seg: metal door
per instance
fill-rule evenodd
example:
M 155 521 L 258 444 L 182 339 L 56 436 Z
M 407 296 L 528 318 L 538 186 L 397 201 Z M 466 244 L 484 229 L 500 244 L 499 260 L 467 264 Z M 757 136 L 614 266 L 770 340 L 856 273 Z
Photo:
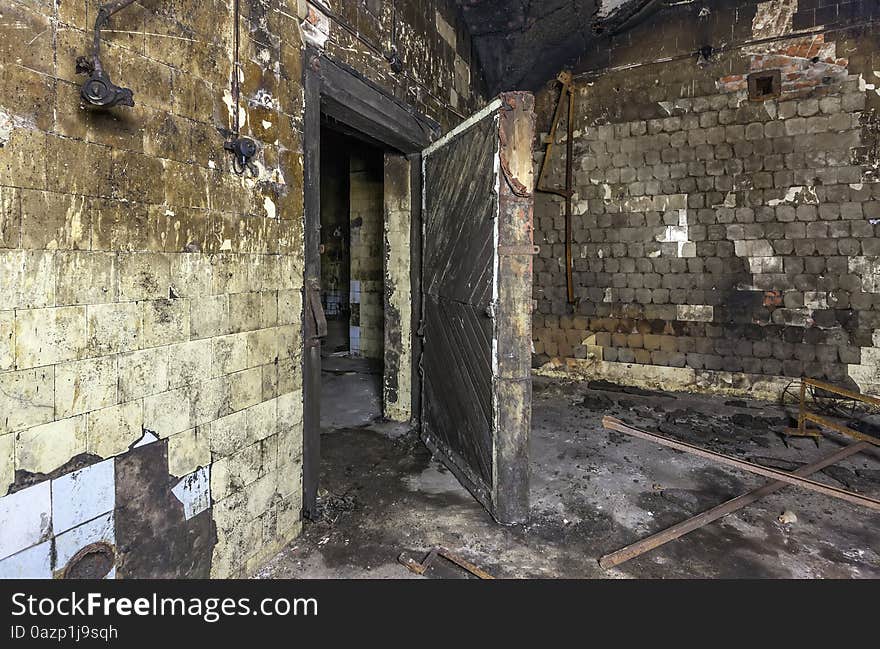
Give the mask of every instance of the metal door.
M 423 197 L 422 436 L 427 445 L 501 524 L 525 521 L 528 516 L 528 447 L 531 407 L 531 338 L 533 231 L 533 176 L 534 98 L 529 93 L 507 93 L 423 152 Z

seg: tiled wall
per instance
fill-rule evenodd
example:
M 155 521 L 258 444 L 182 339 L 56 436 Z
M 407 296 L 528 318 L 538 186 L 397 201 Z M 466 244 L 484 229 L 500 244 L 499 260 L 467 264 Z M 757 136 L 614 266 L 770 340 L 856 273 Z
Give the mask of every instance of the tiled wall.
M 115 83 L 133 88 L 136 107 L 97 112 L 81 109 L 75 59 L 88 53 L 98 1 L 37 2 L 8 0 L 0 16 L 0 524 L 9 534 L 0 550 L 0 572 L 19 575 L 28 565 L 45 577 L 45 544 L 54 545 L 52 572 L 63 570 L 61 510 L 51 496 L 56 484 L 84 467 L 115 466 L 114 538 L 117 566 L 127 576 L 231 576 L 249 574 L 301 530 L 302 356 L 302 47 L 300 24 L 308 7 L 292 0 L 242 1 L 241 103 L 234 107 L 231 92 L 233 19 L 226 0 L 137 3 L 112 18 L 103 46 L 104 65 Z M 393 75 L 386 64 L 336 23 L 329 23 L 326 50 L 446 125 L 459 119 L 436 96 L 456 79 L 466 75 L 465 91 L 477 88 L 468 70 L 455 62 L 470 55 L 469 43 L 439 30 L 436 16 L 456 24 L 448 2 L 397 2 L 403 11 L 395 16 L 388 1 L 337 3 L 345 17 L 376 42 L 387 40 L 396 21 L 407 76 Z M 237 110 L 242 117 L 242 132 L 260 143 L 256 175 L 235 175 L 222 144 Z M 456 99 L 462 109 L 481 101 L 475 90 Z M 151 529 L 161 531 L 163 543 L 151 542 Z M 149 479 L 156 489 L 144 491 L 140 482 Z

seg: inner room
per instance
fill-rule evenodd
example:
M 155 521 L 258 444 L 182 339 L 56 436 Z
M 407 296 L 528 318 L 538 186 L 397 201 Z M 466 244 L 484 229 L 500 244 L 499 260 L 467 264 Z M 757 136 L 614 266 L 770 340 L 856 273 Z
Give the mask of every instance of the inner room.
M 384 269 L 385 265 L 384 154 L 382 149 L 350 134 L 342 132 L 343 126 L 325 117 L 321 133 L 321 300 L 327 322 L 327 335 L 322 346 L 321 428 L 325 432 L 363 427 L 376 421 L 383 415 L 384 327 Z

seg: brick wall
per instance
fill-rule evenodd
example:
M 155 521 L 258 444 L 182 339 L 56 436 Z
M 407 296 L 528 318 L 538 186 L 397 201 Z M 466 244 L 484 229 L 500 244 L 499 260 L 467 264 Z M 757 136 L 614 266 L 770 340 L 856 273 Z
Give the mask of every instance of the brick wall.
M 756 385 L 774 386 L 767 394 L 802 374 L 876 391 L 879 383 L 873 332 L 880 327 L 876 278 L 880 240 L 880 189 L 876 136 L 880 61 L 873 29 L 859 28 L 763 42 L 714 54 L 707 62 L 668 48 L 687 23 L 694 43 L 722 43 L 717 23 L 702 22 L 695 5 L 690 23 L 680 14 L 665 12 L 650 26 L 629 35 L 604 73 L 578 82 L 575 144 L 574 276 L 576 305 L 566 303 L 563 202 L 547 195 L 538 195 L 536 241 L 542 246 L 536 267 L 535 364 L 672 387 L 750 390 Z M 743 9 L 732 30 L 745 40 L 793 35 L 792 15 L 778 23 L 773 34 L 763 32 L 762 12 L 792 5 L 783 1 Z M 779 69 L 782 95 L 767 101 L 749 101 L 747 87 L 748 73 Z M 669 56 L 674 60 L 614 70 L 616 64 L 630 63 L 636 43 L 645 51 Z M 560 153 L 550 162 L 551 182 L 561 184 Z M 553 96 L 544 96 L 546 125 Z
M 8 1 L 0 17 L 0 512 L 4 533 L 0 548 L 0 575 L 50 576 L 63 568 L 61 548 L 81 531 L 116 548 L 116 566 L 122 576 L 226 576 L 247 574 L 299 532 L 301 521 L 302 378 L 301 374 L 302 200 L 300 19 L 305 3 L 270 0 L 242 1 L 242 102 L 235 108 L 230 95 L 232 20 L 229 3 L 196 1 L 136 4 L 114 17 L 104 39 L 103 59 L 114 82 L 134 89 L 136 106 L 95 113 L 80 108 L 75 58 L 87 54 L 98 1 L 33 2 Z M 407 43 L 403 58 L 410 77 L 396 77 L 337 25 L 331 25 L 327 51 L 366 65 L 360 68 L 443 123 L 457 120 L 428 90 L 450 85 L 458 58 L 469 54 L 467 42 L 452 46 L 437 30 L 435 5 L 404 1 L 405 13 L 395 17 Z M 234 175 L 222 146 L 234 110 L 241 110 L 243 132 L 260 142 L 257 177 Z M 343 13 L 379 41 L 391 34 L 390 2 L 344 3 Z M 90 486 L 81 495 L 110 493 L 100 504 L 53 500 L 52 494 L 73 472 Z M 153 450 L 162 451 L 139 471 L 131 463 Z M 52 516 L 68 505 L 79 507 L 74 517 Z M 139 488 L 148 478 L 162 487 L 156 492 Z M 461 104 L 479 101 L 478 93 L 462 93 Z M 456 24 L 444 1 L 437 5 Z M 61 520 L 84 525 L 73 530 Z

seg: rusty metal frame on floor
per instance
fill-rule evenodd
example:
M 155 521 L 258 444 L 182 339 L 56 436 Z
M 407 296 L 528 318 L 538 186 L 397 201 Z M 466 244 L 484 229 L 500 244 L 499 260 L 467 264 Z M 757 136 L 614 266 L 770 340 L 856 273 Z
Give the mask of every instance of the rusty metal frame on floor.
M 303 147 L 304 242 L 305 254 L 303 311 L 303 515 L 307 518 L 317 517 L 317 496 L 320 465 L 321 323 L 323 318 L 316 292 L 320 290 L 320 151 L 322 114 L 331 117 L 354 131 L 401 153 L 409 159 L 413 175 L 412 232 L 420 232 L 421 201 L 418 195 L 421 185 L 421 151 L 439 134 L 439 125 L 421 114 L 351 68 L 334 61 L 315 48 L 309 46 L 305 52 L 303 71 L 304 104 Z M 419 246 L 411 246 L 412 315 L 411 322 L 413 357 L 412 381 L 414 400 L 420 395 L 418 370 L 419 348 L 418 332 L 421 313 L 419 308 L 421 291 L 420 278 L 421 255 Z M 413 402 L 413 412 L 419 412 L 419 404 Z
M 755 464 L 682 442 L 657 434 L 634 428 L 615 418 L 607 416 L 602 419 L 606 429 L 626 434 L 729 466 L 767 477 L 776 479 L 746 494 L 737 497 L 614 552 L 602 556 L 599 560 L 600 566 L 607 569 L 621 564 L 739 510 L 789 485 L 795 485 L 855 504 L 864 506 L 880 512 L 880 501 L 849 491 L 833 487 L 808 479 L 809 476 L 846 458 L 873 448 L 867 441 L 858 441 L 837 451 L 833 454 L 790 473 Z
M 821 381 L 813 379 L 803 378 L 800 385 L 798 423 L 797 428 L 785 428 L 785 435 L 817 437 L 822 435 L 821 430 L 807 427 L 808 422 L 812 423 L 850 437 L 858 441 L 869 443 L 880 447 L 880 439 L 861 433 L 831 419 L 808 410 L 806 400 L 808 389 L 816 389 L 854 402 L 863 403 L 870 406 L 880 407 L 880 398 L 862 394 Z

